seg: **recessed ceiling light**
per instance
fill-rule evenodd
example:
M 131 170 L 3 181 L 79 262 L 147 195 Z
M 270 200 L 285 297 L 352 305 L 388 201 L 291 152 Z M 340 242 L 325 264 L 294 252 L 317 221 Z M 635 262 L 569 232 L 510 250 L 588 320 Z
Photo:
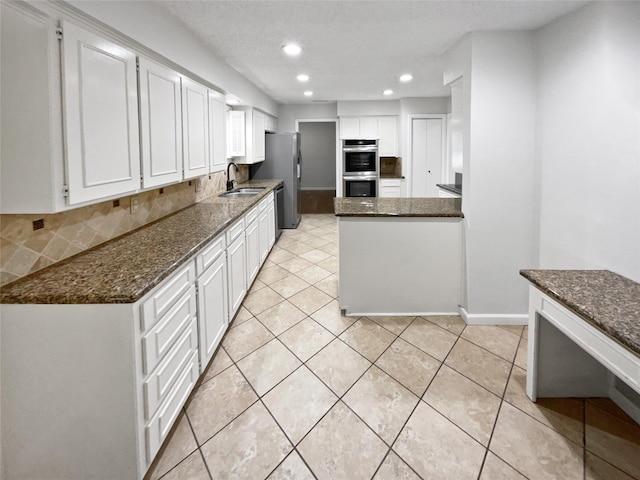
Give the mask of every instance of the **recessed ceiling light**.
M 297 80 L 301 82 L 307 82 L 309 80 L 309 76 L 305 74 L 301 74 L 297 76 Z
M 393 90 L 389 89 L 387 89 L 383 91 L 383 95 L 387 95 L 385 96 L 392 95 L 394 93 Z
M 309 97 L 313 95 L 313 91 L 307 90 L 309 91 L 305 91 L 304 94 L 305 96 Z
M 408 82 L 412 80 L 413 78 L 413 76 L 412 75 L 407 73 L 400 76 L 400 78 L 399 78 L 401 82 Z
M 299 45 L 295 44 L 287 44 L 282 47 L 282 49 L 287 55 L 292 56 L 296 56 L 300 54 L 302 50 L 302 49 Z

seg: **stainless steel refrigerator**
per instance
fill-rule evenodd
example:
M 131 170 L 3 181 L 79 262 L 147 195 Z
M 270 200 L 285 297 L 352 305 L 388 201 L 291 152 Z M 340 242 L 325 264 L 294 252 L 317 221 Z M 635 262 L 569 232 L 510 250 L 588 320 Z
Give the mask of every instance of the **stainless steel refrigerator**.
M 300 150 L 301 140 L 300 133 L 288 133 L 284 134 L 266 134 L 265 141 L 265 161 L 251 166 L 251 179 L 284 179 L 284 190 L 283 201 L 284 205 L 282 222 L 278 219 L 279 226 L 283 228 L 296 229 L 301 219 L 300 210 L 301 154 Z

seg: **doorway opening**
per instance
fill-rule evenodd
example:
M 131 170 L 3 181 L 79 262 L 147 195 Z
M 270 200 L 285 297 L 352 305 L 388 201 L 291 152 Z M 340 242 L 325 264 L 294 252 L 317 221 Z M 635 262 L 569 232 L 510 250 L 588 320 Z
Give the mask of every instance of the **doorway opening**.
M 297 130 L 301 135 L 301 172 L 300 209 L 301 213 L 334 213 L 333 199 L 336 195 L 336 168 L 337 124 L 336 118 L 327 120 L 297 120 Z

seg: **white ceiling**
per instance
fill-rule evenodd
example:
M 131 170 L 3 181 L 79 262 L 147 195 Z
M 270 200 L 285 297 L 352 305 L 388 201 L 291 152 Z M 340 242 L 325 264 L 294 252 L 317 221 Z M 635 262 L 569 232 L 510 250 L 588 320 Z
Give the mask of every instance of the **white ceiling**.
M 527 30 L 536 29 L 556 18 L 585 5 L 583 1 L 489 1 L 403 1 L 324 1 L 310 0 L 296 1 L 252 0 L 212 1 L 183 0 L 162 2 L 166 8 L 209 47 L 214 53 L 254 83 L 278 103 L 304 103 L 316 101 L 397 99 L 403 97 L 448 96 L 450 90 L 442 85 L 442 55 L 467 32 L 485 30 Z M 282 53 L 281 46 L 289 42 L 298 43 L 304 50 L 298 58 L 289 58 Z M 414 81 L 402 85 L 397 77 L 406 72 L 413 74 Z M 312 79 L 303 85 L 295 79 L 299 73 L 307 73 Z M 303 97 L 303 90 L 314 90 L 314 97 Z M 390 96 L 383 96 L 382 91 L 389 88 L 396 92 Z

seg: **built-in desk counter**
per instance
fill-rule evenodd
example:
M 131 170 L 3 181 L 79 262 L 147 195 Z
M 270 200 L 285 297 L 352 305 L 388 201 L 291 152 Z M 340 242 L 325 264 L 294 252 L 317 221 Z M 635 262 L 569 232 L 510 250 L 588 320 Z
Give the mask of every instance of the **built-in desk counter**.
M 539 397 L 610 397 L 640 423 L 640 284 L 612 272 L 604 270 L 521 270 L 521 275 L 531 282 L 529 306 L 529 333 L 527 375 L 527 393 L 534 402 Z
M 457 314 L 461 287 L 462 223 L 461 200 L 442 198 L 335 198 L 334 205 L 339 227 L 339 307 L 348 315 L 404 315 Z

